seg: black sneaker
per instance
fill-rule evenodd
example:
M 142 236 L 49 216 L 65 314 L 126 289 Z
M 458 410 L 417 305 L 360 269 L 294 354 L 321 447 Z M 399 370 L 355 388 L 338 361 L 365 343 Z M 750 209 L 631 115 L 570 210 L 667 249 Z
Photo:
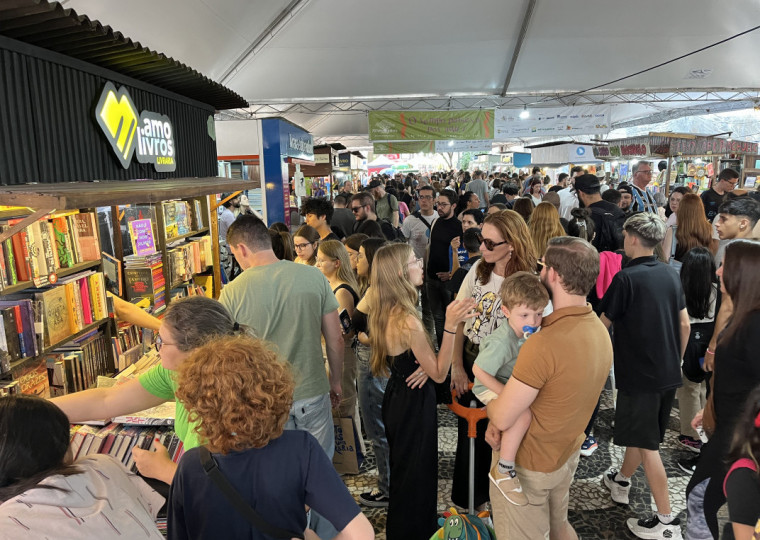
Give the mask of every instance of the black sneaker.
M 699 460 L 699 457 L 694 457 L 692 458 L 682 458 L 677 461 L 677 463 L 680 469 L 689 474 L 693 474 L 696 468 L 697 464 Z
M 362 505 L 369 507 L 387 507 L 389 503 L 389 499 L 388 496 L 384 495 L 379 489 L 375 488 L 371 492 L 363 493 L 359 495 L 359 500 Z

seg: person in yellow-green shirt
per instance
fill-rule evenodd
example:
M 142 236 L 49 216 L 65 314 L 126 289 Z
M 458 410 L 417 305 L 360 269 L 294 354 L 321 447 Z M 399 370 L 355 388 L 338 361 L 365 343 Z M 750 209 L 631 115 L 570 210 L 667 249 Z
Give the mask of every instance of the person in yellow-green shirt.
M 203 296 L 193 296 L 171 303 L 161 321 L 126 302 L 116 299 L 115 310 L 117 317 L 140 325 L 158 330 L 156 348 L 161 358 L 161 363 L 138 377 L 118 386 L 86 390 L 56 398 L 52 400 L 67 416 L 71 423 L 119 416 L 137 412 L 175 399 L 175 392 L 177 388 L 176 370 L 191 353 L 214 337 L 238 333 L 238 327 L 225 307 L 217 301 Z M 140 473 L 144 476 L 171 484 L 177 467 L 171 460 L 166 449 L 156 442 L 158 450 L 154 452 L 137 448 L 133 449 L 134 460 Z M 200 445 L 194 424 L 189 420 L 187 411 L 182 403 L 176 402 L 175 431 L 187 450 Z

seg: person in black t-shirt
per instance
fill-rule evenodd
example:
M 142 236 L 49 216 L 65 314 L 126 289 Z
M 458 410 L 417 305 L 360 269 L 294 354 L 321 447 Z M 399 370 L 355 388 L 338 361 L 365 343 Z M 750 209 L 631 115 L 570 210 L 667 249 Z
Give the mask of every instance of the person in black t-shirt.
M 319 234 L 321 241 L 334 240 L 341 240 L 331 229 L 331 224 L 334 211 L 333 205 L 327 200 L 315 198 L 310 198 L 305 200 L 300 209 L 300 214 L 305 216 L 306 224 L 314 228 Z
M 463 232 L 462 225 L 455 215 L 459 197 L 452 190 L 444 190 L 438 197 L 437 209 L 439 216 L 431 229 L 427 267 L 427 278 L 425 282 L 431 311 L 433 316 L 438 346 L 442 343 L 446 308 L 453 298 L 445 283 L 451 279 L 449 254 L 451 241 L 456 237 L 461 237 Z
M 614 440 L 616 445 L 626 447 L 625 457 L 619 472 L 613 469 L 604 475 L 604 483 L 610 489 L 613 502 L 628 504 L 632 476 L 642 463 L 657 507 L 657 515 L 645 520 L 628 519 L 627 526 L 639 538 L 669 537 L 681 538 L 680 521 L 672 515 L 666 474 L 659 452 L 659 445 L 663 440 L 676 390 L 681 384 L 681 362 L 689 336 L 690 326 L 680 279 L 675 270 L 656 259 L 653 248 L 663 240 L 666 231 L 665 224 L 656 214 L 640 213 L 628 219 L 624 226 L 624 250 L 631 261 L 613 279 L 599 306 L 602 322 L 614 331 L 614 368 L 618 392 L 615 415 Z
M 736 196 L 733 191 L 739 180 L 739 173 L 732 168 L 726 168 L 720 172 L 718 176 L 713 182 L 712 187 L 704 192 L 700 196 L 705 208 L 705 214 L 708 221 L 712 223 L 713 219 L 718 215 L 720 206 L 727 200 Z
M 597 176 L 592 174 L 584 174 L 575 179 L 575 187 L 580 203 L 591 210 L 591 218 L 594 222 L 594 229 L 596 233 L 590 243 L 600 252 L 605 251 L 616 251 L 622 247 L 622 228 L 625 221 L 625 213 L 616 205 L 602 199 L 599 180 Z

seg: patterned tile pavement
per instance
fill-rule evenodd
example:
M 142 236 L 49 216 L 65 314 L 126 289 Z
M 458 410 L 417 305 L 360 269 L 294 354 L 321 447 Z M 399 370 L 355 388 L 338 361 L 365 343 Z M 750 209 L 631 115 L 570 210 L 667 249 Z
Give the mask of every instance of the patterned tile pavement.
M 569 518 L 581 539 L 630 539 L 635 538 L 627 529 L 625 522 L 627 518 L 648 516 L 655 508 L 642 467 L 633 476 L 629 507 L 619 506 L 611 501 L 608 490 L 602 485 L 602 475 L 611 466 L 620 467 L 625 449 L 611 443 L 613 412 L 611 391 L 605 390 L 602 396 L 602 404 L 595 426 L 594 433 L 599 444 L 598 450 L 590 457 L 581 459 L 570 494 L 570 509 Z M 685 522 L 685 489 L 690 477 L 678 467 L 677 460 L 683 457 L 694 457 L 692 453 L 682 448 L 676 440 L 679 433 L 678 408 L 674 407 L 665 441 L 660 449 L 668 477 L 673 512 Z M 456 439 L 456 418 L 445 406 L 439 409 L 439 484 L 438 507 L 441 512 L 451 506 L 450 498 Z M 371 444 L 367 443 L 367 457 L 358 475 L 343 476 L 345 483 L 355 497 L 375 486 L 377 473 L 371 448 Z M 385 540 L 385 509 L 362 508 L 373 524 L 379 540 Z

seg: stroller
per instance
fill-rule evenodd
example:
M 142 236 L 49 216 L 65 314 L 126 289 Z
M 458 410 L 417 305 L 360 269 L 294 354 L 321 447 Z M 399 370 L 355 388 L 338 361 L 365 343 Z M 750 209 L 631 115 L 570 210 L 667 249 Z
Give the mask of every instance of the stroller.
M 453 508 L 443 514 L 439 521 L 440 528 L 429 540 L 495 540 L 495 534 L 491 525 L 490 514 L 486 511 L 476 514 L 474 506 L 474 449 L 476 433 L 476 423 L 487 416 L 485 408 L 476 408 L 474 399 L 468 408 L 458 403 L 456 393 L 452 390 L 452 403 L 447 406 L 457 415 L 468 421 L 468 436 L 470 440 L 469 465 L 469 484 L 468 513 L 460 514 Z M 470 389 L 474 386 L 470 382 Z

